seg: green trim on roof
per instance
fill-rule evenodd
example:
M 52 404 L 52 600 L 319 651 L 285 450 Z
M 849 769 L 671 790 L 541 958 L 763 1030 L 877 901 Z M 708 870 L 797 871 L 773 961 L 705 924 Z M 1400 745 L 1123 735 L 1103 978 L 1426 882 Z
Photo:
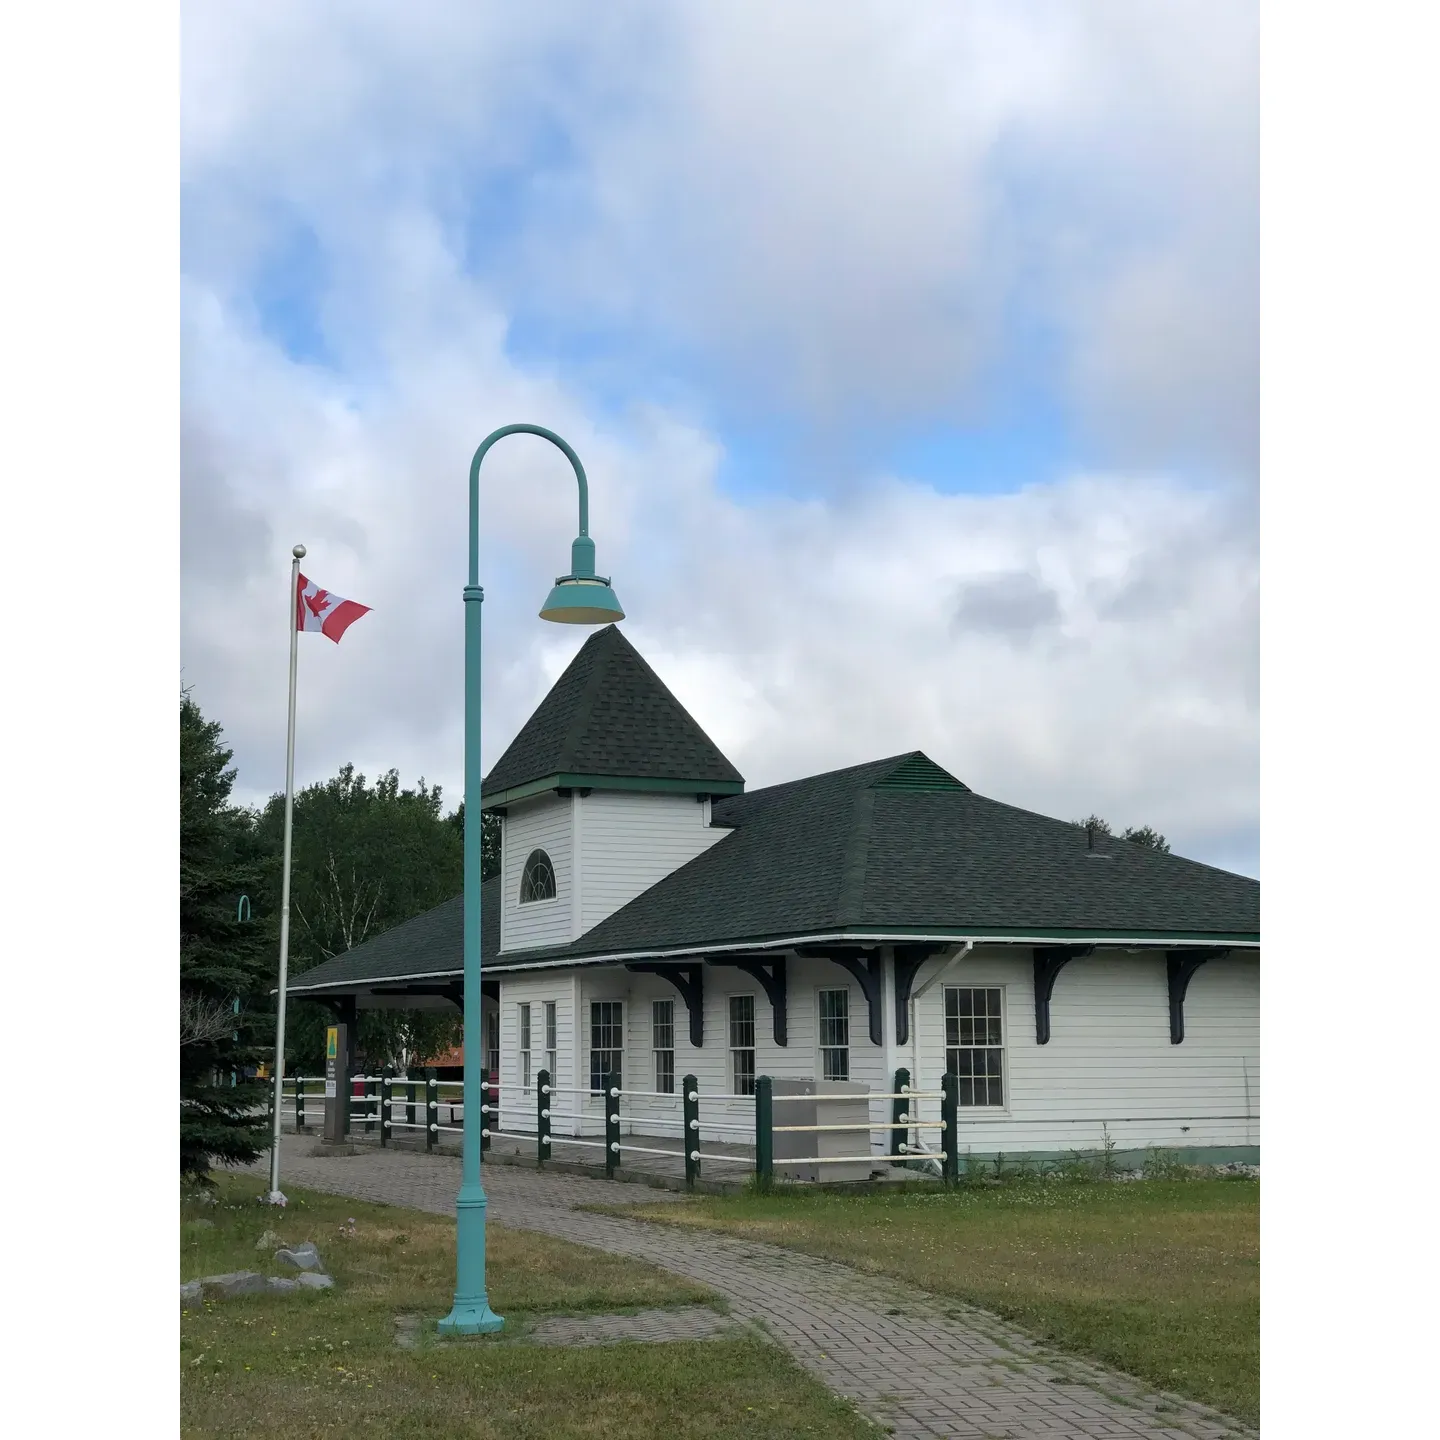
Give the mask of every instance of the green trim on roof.
M 481 810 L 489 810 L 560 789 L 597 789 L 667 793 L 691 793 L 718 796 L 727 796 L 743 793 L 744 781 L 719 781 L 708 779 L 673 779 L 637 776 L 612 776 L 570 773 L 556 773 L 503 791 L 487 794 L 482 801 Z
M 921 752 L 916 752 L 906 757 L 887 774 L 875 782 L 871 788 L 882 790 L 922 791 L 968 791 L 969 787 Z

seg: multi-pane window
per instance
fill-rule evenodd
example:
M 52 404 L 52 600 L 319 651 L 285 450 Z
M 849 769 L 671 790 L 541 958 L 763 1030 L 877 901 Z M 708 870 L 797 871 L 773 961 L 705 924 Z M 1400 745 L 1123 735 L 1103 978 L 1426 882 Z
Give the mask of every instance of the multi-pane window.
M 819 1034 L 823 1079 L 843 1082 L 849 1078 L 849 1036 L 848 989 L 821 989 L 818 994 Z
M 616 1085 L 621 1084 L 623 1044 L 623 1026 L 622 1003 L 618 1001 L 602 1001 L 591 1003 L 590 1086 L 592 1093 L 602 1093 L 606 1076 Z
M 556 1002 L 545 1002 L 544 1011 L 546 1066 L 552 1087 L 555 1085 L 557 1048 L 556 1035 Z
M 657 1092 L 669 1094 L 675 1092 L 674 1005 L 674 1001 L 667 999 L 652 1001 L 652 1049 L 654 1060 L 655 1088 Z
M 957 1077 L 958 1103 L 962 1106 L 1003 1106 L 1003 1048 L 1001 992 L 999 988 L 947 987 L 945 991 L 946 1030 L 946 1069 Z
M 523 1003 L 518 1006 L 519 1016 L 519 1041 L 520 1083 L 523 1090 L 528 1093 L 531 1085 L 531 1003 Z
M 536 849 L 527 858 L 522 876 L 519 894 L 519 903 L 524 904 L 553 899 L 556 897 L 556 886 L 553 866 L 548 855 L 544 850 Z
M 485 1066 L 493 1083 L 498 1083 L 500 1066 L 500 1015 L 498 1009 L 491 1009 L 485 1015 Z
M 729 998 L 729 1047 L 731 1063 L 732 1094 L 752 1096 L 755 1092 L 756 1065 L 755 1060 L 755 1000 L 753 995 L 736 995 Z

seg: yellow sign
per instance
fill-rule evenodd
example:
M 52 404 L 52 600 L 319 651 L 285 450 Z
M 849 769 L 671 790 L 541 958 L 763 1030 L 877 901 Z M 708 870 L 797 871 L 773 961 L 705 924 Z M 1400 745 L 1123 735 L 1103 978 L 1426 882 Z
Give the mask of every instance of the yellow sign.
M 336 1059 L 338 1055 L 338 1027 L 328 1027 L 326 1034 L 326 1060 Z

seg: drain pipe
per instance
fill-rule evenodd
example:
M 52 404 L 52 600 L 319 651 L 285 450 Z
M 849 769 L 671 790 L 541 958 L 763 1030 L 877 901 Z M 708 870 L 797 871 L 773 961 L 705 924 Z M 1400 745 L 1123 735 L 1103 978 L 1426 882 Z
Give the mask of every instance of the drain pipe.
M 973 950 L 975 942 L 972 938 L 955 950 L 923 985 L 912 991 L 911 1002 L 917 1002 L 939 980 L 946 975 Z
M 918 1017 L 916 1011 L 917 1002 L 943 977 L 947 974 L 974 949 L 973 939 L 955 948 L 924 984 L 911 992 L 911 1077 L 918 1077 L 919 1071 L 918 1059 L 919 1053 Z M 942 1179 L 944 1173 L 939 1161 L 925 1140 L 923 1131 L 916 1131 L 913 1149 L 921 1153 L 916 1156 L 916 1164 Z M 912 1115 L 918 1114 L 918 1107 L 912 1107 Z

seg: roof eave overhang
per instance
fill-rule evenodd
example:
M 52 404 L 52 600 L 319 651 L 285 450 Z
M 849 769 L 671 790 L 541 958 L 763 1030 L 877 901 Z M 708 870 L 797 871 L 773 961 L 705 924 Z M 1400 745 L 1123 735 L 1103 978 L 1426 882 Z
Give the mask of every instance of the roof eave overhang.
M 492 810 L 560 789 L 595 789 L 726 796 L 743 793 L 745 782 L 696 778 L 668 778 L 597 775 L 574 772 L 557 772 L 544 777 L 497 791 L 482 791 L 481 810 Z
M 526 959 L 519 953 L 498 958 L 483 966 L 485 974 L 519 973 L 551 968 L 586 967 L 670 959 L 679 961 L 699 955 L 776 950 L 825 944 L 959 943 L 1020 945 L 1083 944 L 1106 948 L 1222 947 L 1232 949 L 1259 949 L 1261 939 L 1257 933 L 1049 930 L 944 930 L 898 927 L 882 931 L 834 930 L 803 934 L 752 938 L 719 943 Z M 445 970 L 332 982 L 319 986 L 288 986 L 289 995 L 360 991 L 377 985 L 406 984 L 463 976 L 463 966 Z

